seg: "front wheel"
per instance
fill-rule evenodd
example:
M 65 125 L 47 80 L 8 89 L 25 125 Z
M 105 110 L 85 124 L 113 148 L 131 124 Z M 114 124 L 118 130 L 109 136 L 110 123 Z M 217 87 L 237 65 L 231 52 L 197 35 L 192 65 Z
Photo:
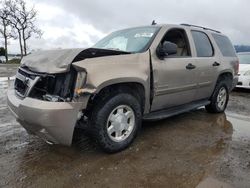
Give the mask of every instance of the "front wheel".
M 138 101 L 133 95 L 124 93 L 120 93 L 101 102 L 96 104 L 97 105 L 94 109 L 92 115 L 91 125 L 93 130 L 93 136 L 104 151 L 111 153 L 117 152 L 124 149 L 130 145 L 136 136 L 141 124 L 141 107 Z
M 229 92 L 228 85 L 226 81 L 222 80 L 216 86 L 213 94 L 211 98 L 211 103 L 209 105 L 205 106 L 207 111 L 211 113 L 219 113 L 224 112 L 227 106 L 228 101 L 229 97 Z

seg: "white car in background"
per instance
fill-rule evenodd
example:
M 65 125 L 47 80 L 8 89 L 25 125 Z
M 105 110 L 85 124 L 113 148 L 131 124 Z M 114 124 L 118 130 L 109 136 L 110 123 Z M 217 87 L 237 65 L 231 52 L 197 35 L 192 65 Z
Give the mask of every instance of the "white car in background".
M 241 52 L 243 53 L 238 53 L 239 61 L 239 78 L 238 83 L 236 87 L 239 88 L 246 88 L 250 89 L 250 52 Z

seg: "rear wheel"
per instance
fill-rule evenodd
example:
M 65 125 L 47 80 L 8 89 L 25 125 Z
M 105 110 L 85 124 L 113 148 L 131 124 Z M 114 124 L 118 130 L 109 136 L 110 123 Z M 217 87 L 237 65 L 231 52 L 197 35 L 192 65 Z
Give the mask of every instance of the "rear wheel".
M 124 149 L 130 145 L 136 136 L 141 124 L 141 107 L 138 101 L 133 95 L 124 93 L 119 93 L 114 96 L 110 97 L 97 103 L 93 110 L 91 121 L 91 127 L 94 137 L 97 141 L 100 147 L 105 151 L 111 153 L 117 152 Z
M 222 81 L 218 82 L 216 86 L 213 94 L 211 98 L 211 103 L 209 105 L 205 106 L 207 111 L 211 113 L 219 113 L 224 112 L 227 106 L 228 101 L 229 97 L 229 90 L 228 83 L 224 80 L 220 80 Z

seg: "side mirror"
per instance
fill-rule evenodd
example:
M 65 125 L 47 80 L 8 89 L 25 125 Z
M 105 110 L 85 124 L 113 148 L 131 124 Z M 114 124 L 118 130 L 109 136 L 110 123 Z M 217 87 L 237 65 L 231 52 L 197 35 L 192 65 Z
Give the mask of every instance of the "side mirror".
M 163 59 L 169 55 L 172 55 L 177 54 L 177 45 L 174 43 L 167 41 L 166 41 L 161 45 L 159 45 L 156 51 L 157 55 L 160 59 Z

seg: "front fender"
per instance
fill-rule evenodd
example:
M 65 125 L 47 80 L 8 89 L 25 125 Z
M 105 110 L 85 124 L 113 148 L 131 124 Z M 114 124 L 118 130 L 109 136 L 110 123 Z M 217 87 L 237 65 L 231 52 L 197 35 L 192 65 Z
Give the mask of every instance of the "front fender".
M 94 94 L 98 93 L 104 88 L 111 85 L 122 83 L 137 83 L 141 84 L 144 88 L 145 92 L 145 110 L 149 110 L 150 90 L 150 72 L 149 55 L 149 51 L 146 52 L 135 54 L 118 55 L 114 56 L 109 56 L 87 59 L 86 59 L 72 64 L 78 71 L 83 70 L 87 72 L 87 78 L 85 88 L 83 89 Z

